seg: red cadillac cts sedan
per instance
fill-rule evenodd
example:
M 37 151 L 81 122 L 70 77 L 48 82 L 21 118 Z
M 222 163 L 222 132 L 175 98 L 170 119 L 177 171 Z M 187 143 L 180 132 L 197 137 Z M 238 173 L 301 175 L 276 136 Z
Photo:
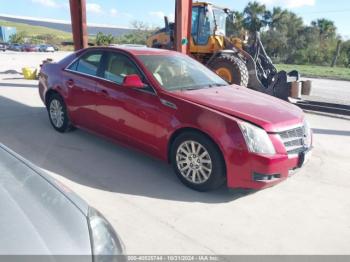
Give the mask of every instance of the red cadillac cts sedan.
M 50 121 L 54 129 L 60 132 L 65 132 L 76 126 L 109 138 L 125 145 L 134 147 L 170 163 L 179 179 L 190 188 L 200 191 L 212 190 L 226 183 L 229 188 L 240 188 L 261 189 L 275 184 L 287 178 L 290 172 L 302 166 L 308 158 L 312 142 L 312 135 L 303 113 L 299 108 L 276 98 L 238 86 L 230 85 L 200 63 L 189 57 L 176 52 L 149 48 L 121 46 L 117 47 L 104 47 L 84 49 L 70 55 L 57 63 L 47 63 L 42 66 L 39 84 L 40 95 L 47 108 Z

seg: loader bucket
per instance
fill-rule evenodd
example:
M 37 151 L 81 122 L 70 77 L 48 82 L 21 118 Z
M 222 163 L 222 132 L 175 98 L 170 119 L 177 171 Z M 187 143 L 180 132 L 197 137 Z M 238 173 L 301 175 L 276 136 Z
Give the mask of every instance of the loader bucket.
M 272 95 L 283 100 L 287 101 L 289 96 L 290 96 L 291 92 L 292 83 L 294 82 L 298 82 L 300 80 L 300 76 L 298 72 L 294 70 L 288 73 L 284 71 L 279 71 L 275 77 L 276 80 L 271 83 L 272 86 L 269 89 L 273 92 Z

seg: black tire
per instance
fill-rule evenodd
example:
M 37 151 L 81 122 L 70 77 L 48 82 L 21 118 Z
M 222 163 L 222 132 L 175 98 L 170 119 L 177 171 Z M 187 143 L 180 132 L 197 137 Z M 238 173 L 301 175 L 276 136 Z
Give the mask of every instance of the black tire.
M 55 93 L 54 93 L 48 98 L 47 103 L 47 105 L 46 105 L 50 121 L 51 124 L 54 129 L 59 132 L 62 133 L 72 130 L 74 128 L 71 123 L 68 116 L 67 111 L 66 105 L 63 99 L 59 94 Z M 62 109 L 62 120 L 63 118 L 62 124 L 58 125 L 56 121 L 52 118 L 52 114 L 50 112 L 51 108 L 52 108 L 54 103 L 59 103 Z
M 205 135 L 198 132 L 193 132 L 191 131 L 182 133 L 176 137 L 171 147 L 170 152 L 170 158 L 171 164 L 176 174 L 182 183 L 194 190 L 202 192 L 214 190 L 222 186 L 226 180 L 226 168 L 224 159 L 220 150 L 216 144 L 210 139 Z M 211 160 L 212 166 L 211 172 L 207 180 L 202 183 L 193 183 L 187 175 L 187 178 L 182 174 L 178 166 L 177 157 L 177 153 L 180 146 L 188 141 L 194 141 L 198 143 L 206 149 L 209 154 Z
M 221 68 L 225 68 L 230 72 L 232 77 L 230 83 L 230 84 L 234 84 L 246 87 L 248 86 L 249 76 L 248 70 L 246 64 L 240 58 L 235 55 L 228 55 L 224 54 L 226 55 L 221 55 L 212 60 L 207 66 L 215 72 L 219 69 Z

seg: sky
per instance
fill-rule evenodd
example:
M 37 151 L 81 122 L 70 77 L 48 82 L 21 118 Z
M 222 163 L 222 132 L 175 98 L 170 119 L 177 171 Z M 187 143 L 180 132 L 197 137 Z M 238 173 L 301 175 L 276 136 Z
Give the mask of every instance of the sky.
M 125 27 L 130 27 L 132 21 L 136 20 L 146 22 L 152 26 L 163 26 L 163 18 L 165 14 L 173 20 L 174 14 L 175 0 L 130 0 L 126 1 L 114 0 L 87 0 L 87 24 L 113 25 Z M 319 18 L 326 18 L 334 21 L 339 33 L 346 39 L 350 39 L 350 0 L 256 0 L 270 8 L 277 5 L 288 9 L 303 17 L 305 23 L 309 25 L 312 20 Z M 70 21 L 69 4 L 68 0 L 0 0 L 0 14 L 41 18 L 46 18 L 58 20 Z M 227 7 L 233 10 L 242 11 L 250 0 L 209 0 L 211 2 L 221 6 Z

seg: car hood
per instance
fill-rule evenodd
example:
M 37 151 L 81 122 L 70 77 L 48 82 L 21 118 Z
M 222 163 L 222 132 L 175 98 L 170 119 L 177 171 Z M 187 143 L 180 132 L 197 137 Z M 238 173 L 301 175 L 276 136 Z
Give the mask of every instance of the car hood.
M 195 90 L 177 91 L 173 93 L 178 97 L 230 115 L 253 123 L 263 128 L 268 132 L 276 132 L 289 126 L 300 124 L 303 120 L 304 116 L 302 110 L 296 106 L 284 101 L 268 95 L 242 87 L 235 85 L 221 87 L 209 88 Z
M 0 144 L 0 251 L 0 255 L 91 255 L 91 246 L 87 218 L 80 208 L 69 198 L 61 192 L 49 181 L 40 175 L 23 161 L 8 153 L 7 149 L 3 149 Z

